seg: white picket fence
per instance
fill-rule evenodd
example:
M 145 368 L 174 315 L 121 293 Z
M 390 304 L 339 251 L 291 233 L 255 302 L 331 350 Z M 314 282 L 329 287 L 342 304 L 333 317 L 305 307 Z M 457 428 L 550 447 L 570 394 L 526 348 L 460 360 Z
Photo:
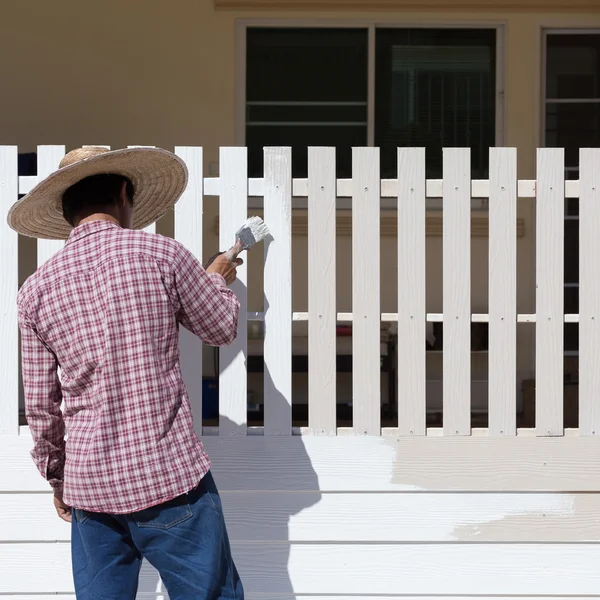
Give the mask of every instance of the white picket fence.
M 537 180 L 517 180 L 517 151 L 511 148 L 490 148 L 490 180 L 470 180 L 470 150 L 444 149 L 443 180 L 425 180 L 425 150 L 412 148 L 398 149 L 398 179 L 380 180 L 378 148 L 353 149 L 353 180 L 336 180 L 334 148 L 309 148 L 308 179 L 292 179 L 290 148 L 265 148 L 264 178 L 248 179 L 246 148 L 220 148 L 220 177 L 204 178 L 202 147 L 178 147 L 174 151 L 186 161 L 190 172 L 189 186 L 175 210 L 175 237 L 202 259 L 203 196 L 220 197 L 220 247 L 228 247 L 238 226 L 248 215 L 248 197 L 264 197 L 264 217 L 274 237 L 265 247 L 264 284 L 266 312 L 247 314 L 246 301 L 248 283 L 246 265 L 239 268 L 236 289 L 242 303 L 239 336 L 232 346 L 220 350 L 223 369 L 219 377 L 221 435 L 247 435 L 247 320 L 264 320 L 265 406 L 264 436 L 292 435 L 292 321 L 308 321 L 309 349 L 309 434 L 336 435 L 336 322 L 353 322 L 353 433 L 380 436 L 380 322 L 398 322 L 398 436 L 426 436 L 426 322 L 444 322 L 443 381 L 443 434 L 450 437 L 471 435 L 471 322 L 489 322 L 489 436 L 516 436 L 517 357 L 516 330 L 517 322 L 536 322 L 536 432 L 542 436 L 563 436 L 563 322 L 586 323 L 580 330 L 579 415 L 581 436 L 600 432 L 600 288 L 600 149 L 581 149 L 579 181 L 565 181 L 563 149 L 538 149 Z M 0 315 L 0 382 L 0 434 L 18 434 L 18 337 L 15 302 L 18 284 L 18 238 L 0 219 Z M 516 314 L 517 269 L 517 198 L 536 198 L 536 314 Z M 489 199 L 489 314 L 471 313 L 471 198 Z M 380 313 L 380 198 L 395 198 L 398 202 L 398 313 Z M 429 197 L 443 199 L 443 314 L 426 314 L 426 201 Z M 580 315 L 563 315 L 564 198 L 580 198 Z M 19 193 L 26 193 L 36 182 L 56 168 L 65 151 L 63 145 L 38 147 L 38 177 L 17 177 L 17 147 L 0 146 L 0 204 L 4 215 Z M 292 313 L 292 281 L 291 248 L 293 198 L 308 198 L 308 312 Z M 352 313 L 336 313 L 336 198 L 352 198 Z M 38 265 L 61 247 L 62 242 L 38 241 Z M 201 415 L 201 394 L 193 394 L 194 414 Z

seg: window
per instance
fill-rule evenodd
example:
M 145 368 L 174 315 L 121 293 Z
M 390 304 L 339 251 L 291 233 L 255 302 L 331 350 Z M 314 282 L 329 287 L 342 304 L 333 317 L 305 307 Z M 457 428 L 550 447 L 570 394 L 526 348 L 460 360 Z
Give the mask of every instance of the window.
M 600 33 L 566 32 L 548 32 L 545 37 L 545 50 L 546 58 L 545 79 L 544 146 L 565 148 L 565 178 L 578 180 L 579 151 L 580 147 L 600 147 Z M 564 297 L 566 313 L 579 313 L 579 199 L 567 199 L 565 203 L 565 260 L 564 264 L 565 284 Z M 565 324 L 565 353 L 578 354 L 578 324 Z
M 351 147 L 367 145 L 367 61 L 368 31 L 363 29 L 292 29 L 252 28 L 247 31 L 246 106 L 246 144 L 249 149 L 249 171 L 251 176 L 263 176 L 263 146 L 293 146 L 293 177 L 307 177 L 307 146 L 335 146 L 339 177 L 351 177 Z
M 396 148 L 400 146 L 422 146 L 427 148 L 427 178 L 442 178 L 442 148 L 455 146 L 472 148 L 472 177 L 487 178 L 489 147 L 496 145 L 497 88 L 497 29 L 402 28 L 294 28 L 248 27 L 246 31 L 246 80 L 245 143 L 249 149 L 249 170 L 252 177 L 261 177 L 263 165 L 262 148 L 271 145 L 292 145 L 294 177 L 307 177 L 307 146 L 335 146 L 337 150 L 337 177 L 351 177 L 351 147 L 373 144 L 381 148 L 381 172 L 384 179 L 396 176 Z M 369 89 L 369 81 L 374 82 L 374 89 Z

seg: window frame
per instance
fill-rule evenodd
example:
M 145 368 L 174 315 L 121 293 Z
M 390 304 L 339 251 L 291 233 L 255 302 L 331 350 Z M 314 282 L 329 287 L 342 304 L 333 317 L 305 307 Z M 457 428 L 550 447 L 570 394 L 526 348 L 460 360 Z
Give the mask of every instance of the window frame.
M 541 117 L 540 121 L 541 128 L 540 133 L 541 143 L 541 147 L 546 147 L 546 125 L 547 107 L 549 103 L 563 103 L 571 101 L 589 104 L 600 104 L 600 98 L 589 98 L 581 99 L 575 97 L 569 100 L 552 98 L 547 98 L 547 69 L 548 37 L 552 35 L 567 35 L 571 36 L 578 35 L 596 35 L 600 36 L 600 28 L 586 28 L 576 27 L 558 28 L 548 27 L 542 29 L 541 66 Z M 579 221 L 579 214 L 575 215 L 571 215 L 567 214 L 566 205 L 565 201 L 565 208 L 564 221 Z M 566 357 L 579 357 L 579 350 L 564 350 L 562 354 Z M 563 281 L 563 289 L 572 288 L 579 288 L 579 281 L 576 283 Z M 574 168 L 565 166 L 565 172 Z
M 356 28 L 368 30 L 367 127 L 367 145 L 371 147 L 375 145 L 375 38 L 377 29 L 490 29 L 496 31 L 496 114 L 495 143 L 496 147 L 503 147 L 505 139 L 505 105 L 506 21 L 474 21 L 430 22 L 354 20 L 324 19 L 311 20 L 303 19 L 265 19 L 236 19 L 235 82 L 235 146 L 246 146 L 246 33 L 249 28 L 259 27 L 288 28 Z M 475 210 L 487 210 L 488 204 L 487 199 L 474 199 L 471 206 Z M 396 201 L 391 198 L 381 198 L 381 209 L 395 209 Z M 435 199 L 427 199 L 427 210 L 441 210 L 441 201 Z M 306 209 L 307 203 L 306 198 L 294 198 L 293 209 Z M 338 198 L 337 205 L 339 210 L 350 208 L 350 199 Z M 258 209 L 262 208 L 262 199 L 249 198 L 249 208 Z

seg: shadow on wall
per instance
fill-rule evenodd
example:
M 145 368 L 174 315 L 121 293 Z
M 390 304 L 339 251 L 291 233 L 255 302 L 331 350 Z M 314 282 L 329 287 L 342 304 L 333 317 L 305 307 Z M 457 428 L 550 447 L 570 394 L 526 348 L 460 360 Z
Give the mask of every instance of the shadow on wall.
M 294 591 L 288 568 L 291 547 L 289 533 L 290 519 L 319 502 L 321 497 L 318 479 L 300 436 L 275 437 L 249 436 L 235 436 L 228 438 L 208 436 L 202 439 L 213 464 L 213 474 L 221 495 L 235 562 L 240 573 L 246 594 L 275 593 L 278 600 L 287 600 L 293 597 Z M 138 598 L 144 600 L 168 598 L 167 592 L 156 571 L 145 560 L 141 571 Z M 188 390 L 197 390 L 201 382 L 190 380 L 194 373 L 188 357 L 181 361 L 189 366 L 183 371 Z M 269 408 L 278 413 L 285 412 L 287 401 L 279 391 L 275 389 L 275 397 Z M 235 431 L 238 425 L 221 415 L 219 424 L 227 431 Z M 202 356 L 200 343 L 184 347 L 194 347 L 193 356 Z M 242 283 L 237 281 L 233 289 L 238 293 L 245 290 Z M 265 379 L 270 380 L 271 376 L 265 364 Z M 221 371 L 230 365 L 221 363 Z M 265 312 L 269 309 L 265 297 Z M 246 327 L 246 323 L 240 323 L 240 327 Z

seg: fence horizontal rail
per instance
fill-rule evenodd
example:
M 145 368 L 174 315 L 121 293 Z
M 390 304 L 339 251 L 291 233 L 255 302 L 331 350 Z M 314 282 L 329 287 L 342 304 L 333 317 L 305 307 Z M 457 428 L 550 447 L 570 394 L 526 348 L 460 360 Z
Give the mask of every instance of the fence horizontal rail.
M 516 322 L 521 323 L 536 323 L 537 318 L 537 314 L 530 314 L 524 313 L 516 315 Z M 486 313 L 472 313 L 470 321 L 474 323 L 488 323 L 490 320 L 490 315 Z M 353 313 L 344 312 L 336 313 L 336 322 L 352 323 L 355 319 Z M 425 316 L 425 321 L 431 323 L 443 323 L 444 319 L 443 313 L 427 313 Z M 265 318 L 265 312 L 247 312 L 247 321 L 263 322 Z M 380 318 L 381 322 L 386 322 L 393 323 L 398 321 L 399 317 L 398 313 L 381 313 Z M 309 313 L 305 312 L 292 312 L 292 321 L 297 322 L 305 322 L 309 321 Z M 564 323 L 580 323 L 580 315 L 576 314 L 565 314 L 563 319 Z
M 472 180 L 471 185 L 471 197 L 478 199 L 488 199 L 490 195 L 490 186 L 488 180 Z M 262 198 L 265 194 L 265 178 L 248 178 L 248 198 Z M 518 180 L 517 192 L 518 198 L 536 198 L 536 180 Z M 435 179 L 426 180 L 426 199 L 443 199 L 443 180 Z M 204 196 L 220 196 L 222 182 L 220 177 L 208 177 L 203 180 Z M 380 197 L 385 198 L 398 198 L 398 179 L 382 179 Z M 296 198 L 308 198 L 309 181 L 305 178 L 293 178 L 292 183 L 292 196 Z M 340 198 L 352 198 L 352 179 L 337 179 L 335 197 Z M 19 194 L 27 194 L 39 181 L 38 176 L 19 176 Z M 571 198 L 575 199 L 580 197 L 580 188 L 578 180 L 567 180 L 565 184 L 565 198 Z

